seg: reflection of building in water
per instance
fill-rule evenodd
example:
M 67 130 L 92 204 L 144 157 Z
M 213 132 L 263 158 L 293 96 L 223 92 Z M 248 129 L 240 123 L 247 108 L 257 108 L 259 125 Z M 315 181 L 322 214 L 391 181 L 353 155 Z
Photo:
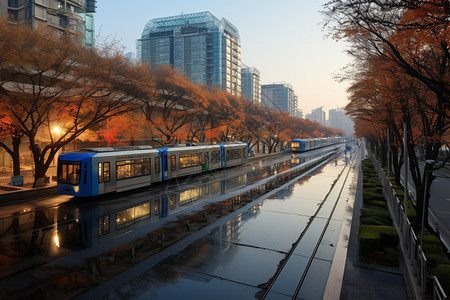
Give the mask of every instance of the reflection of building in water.
M 284 188 L 281 190 L 277 192 L 272 196 L 271 195 L 270 199 L 275 199 L 284 200 L 293 194 L 294 186 L 294 184 L 290 184 L 288 187 Z

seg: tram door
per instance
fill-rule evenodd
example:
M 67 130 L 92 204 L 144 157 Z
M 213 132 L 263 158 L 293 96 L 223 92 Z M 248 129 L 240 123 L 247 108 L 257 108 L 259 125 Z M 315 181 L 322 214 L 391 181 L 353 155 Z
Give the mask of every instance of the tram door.
M 111 162 L 109 161 L 98 161 L 97 166 L 98 170 L 98 194 L 113 192 L 115 191 L 115 181 L 111 182 L 111 178 L 115 178 L 115 175 L 110 173 L 114 170 L 111 167 Z M 96 193 L 95 189 L 93 188 L 93 195 L 97 194 Z M 94 183 L 97 179 L 97 178 L 93 178 Z M 113 175 L 114 177 L 111 176 Z M 95 185 L 92 186 L 94 187 Z
M 161 177 L 163 181 L 167 180 L 168 178 L 168 169 L 167 152 L 167 148 L 158 148 L 159 152 L 160 162 L 161 166 L 160 171 L 161 169 Z

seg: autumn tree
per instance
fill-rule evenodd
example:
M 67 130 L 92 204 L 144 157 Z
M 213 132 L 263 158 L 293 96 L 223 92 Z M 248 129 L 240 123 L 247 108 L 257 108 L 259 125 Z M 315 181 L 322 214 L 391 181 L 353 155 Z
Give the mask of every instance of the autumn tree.
M 201 94 L 201 88 L 193 83 L 187 76 L 180 73 L 168 65 L 159 65 L 151 70 L 155 84 L 155 90 L 147 95 L 143 100 L 142 110 L 146 118 L 153 127 L 153 129 L 166 139 L 160 143 L 173 143 L 182 138 L 186 138 L 188 130 L 186 127 L 194 120 L 198 105 L 198 99 Z
M 435 160 L 448 127 L 449 109 L 449 79 L 450 56 L 449 51 L 449 10 L 448 1 L 401 1 L 397 0 L 385 1 L 377 1 L 335 0 L 325 4 L 325 14 L 335 36 L 339 39 L 346 39 L 352 43 L 352 47 L 349 53 L 359 60 L 367 60 L 376 56 L 393 65 L 389 69 L 395 71 L 398 80 L 392 80 L 403 90 L 401 99 L 403 102 L 398 107 L 403 110 L 399 115 L 405 119 L 409 118 L 408 127 L 408 149 L 411 170 L 416 187 L 417 209 L 420 220 L 422 215 L 423 200 L 427 209 L 428 197 L 423 197 L 425 189 L 429 189 L 432 180 L 425 186 L 425 176 L 421 175 L 427 173 L 429 166 L 421 173 L 415 152 L 414 136 L 421 136 L 425 143 L 425 158 Z M 409 115 L 405 108 L 410 109 L 410 105 L 405 104 L 412 99 L 417 113 Z M 421 128 L 413 128 L 418 122 Z
M 146 95 L 151 86 L 151 79 L 145 68 L 133 65 L 116 51 L 106 48 L 102 51 L 89 50 L 78 45 L 75 40 L 69 37 L 54 36 L 52 32 L 45 29 L 37 31 L 25 26 L 0 22 L 0 108 L 2 113 L 8 115 L 11 120 L 10 126 L 27 137 L 34 162 L 35 170 L 35 186 L 43 179 L 56 153 L 65 145 L 71 142 L 97 124 L 103 122 L 108 118 L 138 108 L 137 100 Z M 58 133 L 51 129 L 58 125 L 62 130 Z

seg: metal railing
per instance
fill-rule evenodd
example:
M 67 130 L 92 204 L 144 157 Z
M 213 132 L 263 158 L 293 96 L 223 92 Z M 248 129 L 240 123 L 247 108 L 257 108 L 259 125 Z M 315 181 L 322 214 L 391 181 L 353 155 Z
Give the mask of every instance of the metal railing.
M 420 246 L 418 243 L 417 237 L 413 230 L 401 203 L 396 194 L 391 183 L 381 167 L 380 163 L 369 154 L 370 159 L 373 163 L 379 179 L 383 187 L 383 193 L 386 199 L 391 216 L 395 227 L 399 235 L 400 243 L 404 258 L 408 265 L 407 270 L 411 278 L 414 278 L 415 284 L 413 284 L 414 292 L 418 298 L 425 298 L 426 294 L 426 287 L 428 275 L 427 272 L 427 259 Z M 433 276 L 431 279 L 433 283 L 432 292 L 433 299 L 439 299 L 446 300 L 447 296 L 445 292 L 442 288 L 437 277 Z

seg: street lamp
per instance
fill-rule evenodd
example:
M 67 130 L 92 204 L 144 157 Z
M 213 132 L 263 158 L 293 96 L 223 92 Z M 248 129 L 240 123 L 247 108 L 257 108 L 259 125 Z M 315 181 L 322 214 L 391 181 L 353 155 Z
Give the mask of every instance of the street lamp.
M 56 134 L 58 135 L 62 132 L 60 128 L 57 126 L 55 126 L 52 131 Z
M 425 203 L 428 192 L 428 182 L 430 174 L 433 172 L 432 167 L 435 161 L 433 160 L 426 160 L 425 163 L 424 173 L 425 179 L 425 184 L 423 200 L 422 207 L 422 211 L 421 230 L 421 237 L 420 244 L 421 250 L 423 253 L 423 234 L 424 228 L 425 208 Z

